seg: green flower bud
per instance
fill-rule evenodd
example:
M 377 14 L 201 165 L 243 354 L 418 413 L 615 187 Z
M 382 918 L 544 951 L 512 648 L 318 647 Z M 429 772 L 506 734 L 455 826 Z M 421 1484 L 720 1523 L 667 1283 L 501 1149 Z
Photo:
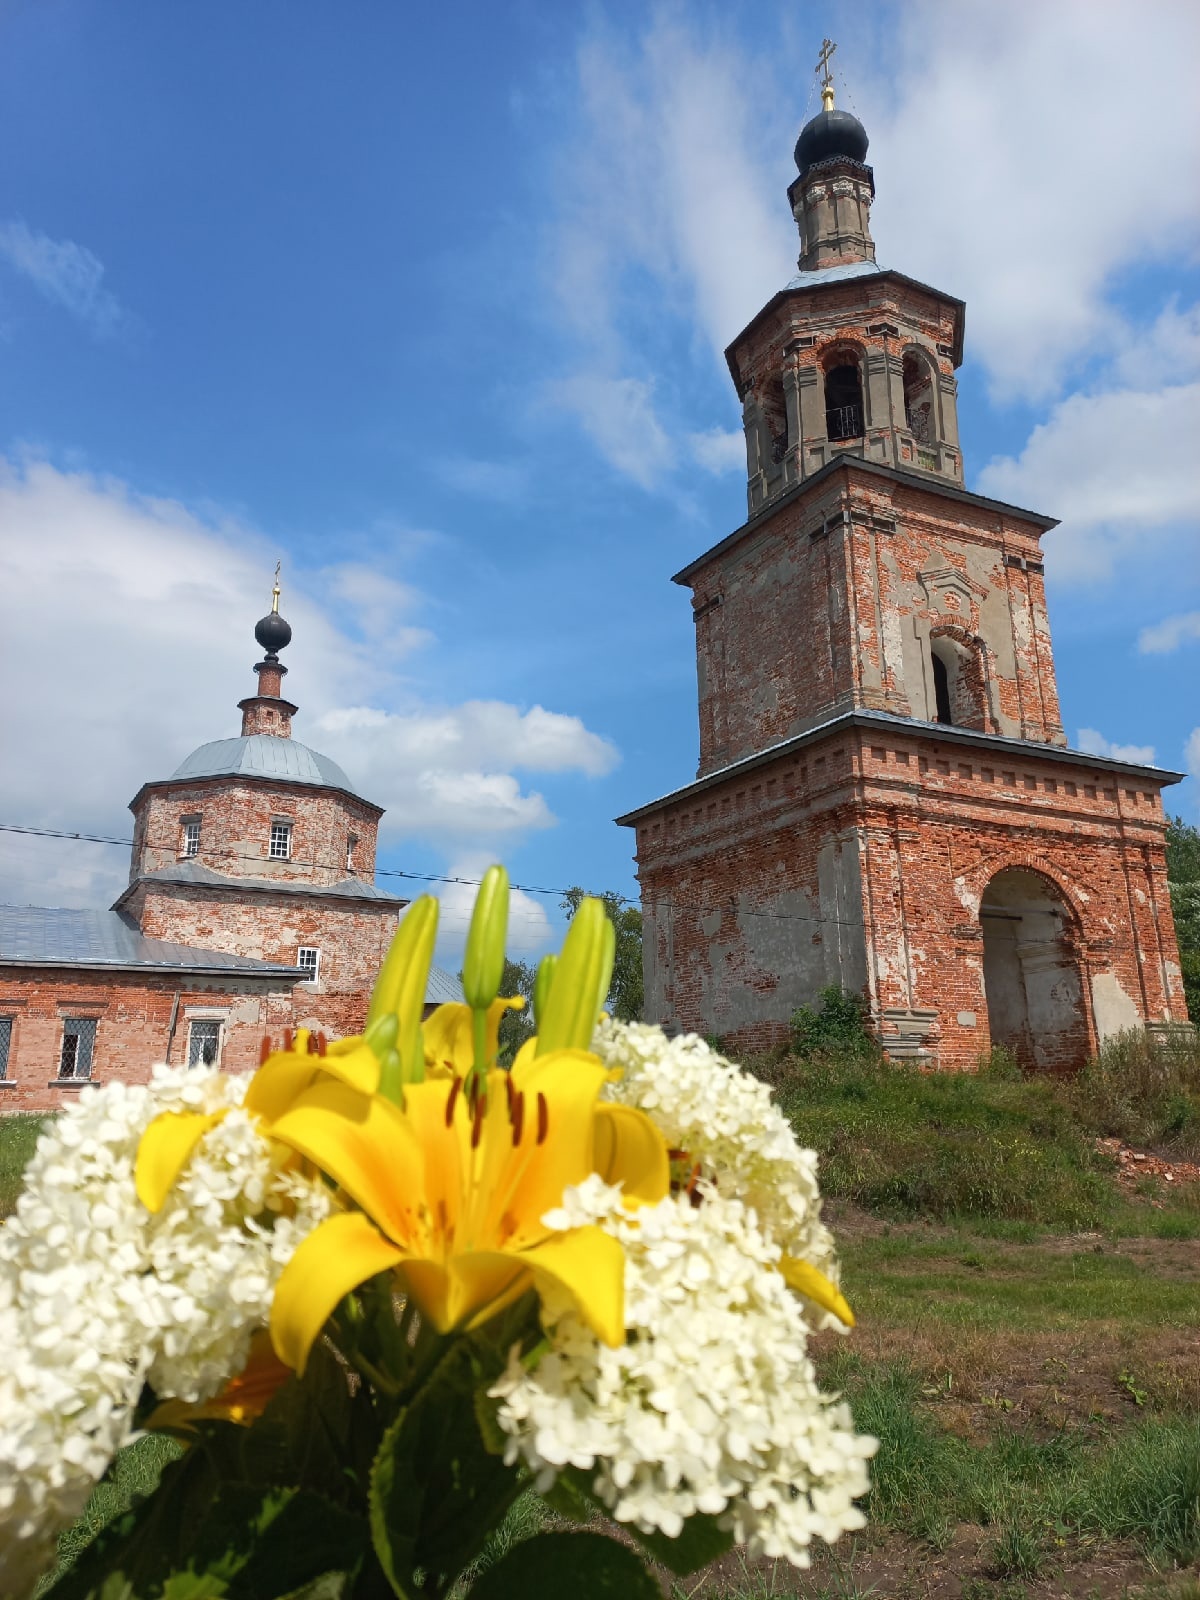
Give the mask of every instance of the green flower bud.
M 538 1018 L 537 1055 L 564 1048 L 589 1049 L 596 1022 L 611 979 L 615 937 L 602 901 L 589 897 L 582 900 L 570 924 L 547 999 Z
M 474 1011 L 485 1011 L 498 996 L 503 975 L 509 902 L 509 879 L 503 865 L 493 865 L 485 873 L 477 894 L 464 954 L 462 981 L 465 1001 Z
M 535 1029 L 539 1027 L 549 1001 L 550 994 L 558 964 L 558 957 L 552 953 L 544 956 L 539 964 L 535 980 L 533 1002 Z
M 432 896 L 423 896 L 411 905 L 397 931 L 372 993 L 367 1016 L 367 1033 L 374 1040 L 374 1029 L 388 1015 L 397 1019 L 393 1046 L 399 1058 L 401 1081 L 418 1082 L 424 1079 L 424 1055 L 421 1024 L 438 922 L 438 902 Z M 381 1057 L 381 1092 L 395 1100 L 387 1061 Z

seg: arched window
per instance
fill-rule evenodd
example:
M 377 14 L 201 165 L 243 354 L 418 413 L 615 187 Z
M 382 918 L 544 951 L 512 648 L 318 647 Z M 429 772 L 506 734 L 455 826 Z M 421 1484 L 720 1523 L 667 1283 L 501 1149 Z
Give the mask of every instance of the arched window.
M 762 409 L 769 439 L 769 458 L 775 465 L 782 461 L 789 445 L 789 434 L 786 402 L 782 380 L 777 376 L 768 380 L 764 387 L 762 397 Z
M 903 357 L 903 383 L 906 425 L 916 441 L 923 443 L 933 442 L 935 434 L 933 374 L 929 362 L 923 355 L 911 351 Z
M 946 663 L 935 645 L 932 650 L 932 671 L 935 699 L 935 716 L 937 722 L 948 725 L 953 725 L 948 671 Z
M 863 395 L 860 367 L 857 360 L 848 352 L 837 357 L 839 364 L 828 369 L 825 378 L 825 392 L 827 435 L 834 442 L 862 437 L 864 430 Z

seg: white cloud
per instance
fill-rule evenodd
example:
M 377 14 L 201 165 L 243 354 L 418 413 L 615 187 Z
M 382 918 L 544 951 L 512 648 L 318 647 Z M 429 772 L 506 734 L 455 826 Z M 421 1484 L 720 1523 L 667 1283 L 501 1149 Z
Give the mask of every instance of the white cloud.
M 71 240 L 56 240 L 32 229 L 20 218 L 0 223 L 0 256 L 16 271 L 32 283 L 46 299 L 63 307 L 99 336 L 112 334 L 124 319 L 116 298 L 102 286 L 104 266 L 91 251 Z
M 1138 639 L 1138 650 L 1144 654 L 1173 654 L 1184 642 L 1200 640 L 1200 610 L 1168 617 L 1159 623 L 1142 629 Z
M 326 569 L 323 575 L 331 593 L 343 602 L 355 618 L 364 637 L 376 648 L 395 658 L 432 642 L 433 634 L 427 629 L 399 621 L 414 609 L 422 598 L 415 589 L 365 565 L 347 563 Z
M 1191 732 L 1186 742 L 1184 752 L 1185 767 L 1192 778 L 1200 785 L 1200 727 L 1196 727 Z
M 427 890 L 440 901 L 438 957 L 441 963 L 455 970 L 459 968 L 480 877 L 494 859 L 484 853 L 472 852 L 457 856 L 446 874 L 447 878 L 461 878 L 461 882 L 430 884 Z M 543 898 L 515 889 L 510 891 L 507 954 L 517 960 L 540 955 L 558 942 L 548 914 L 548 902 Z
M 1035 427 L 1019 457 L 996 457 L 977 477 L 981 492 L 1060 516 L 1063 525 L 1045 538 L 1048 565 L 1056 578 L 1093 581 L 1108 578 L 1117 559 L 1135 550 L 1145 556 L 1151 538 L 1163 541 L 1200 517 L 1200 479 L 1194 464 L 1194 441 L 1200 434 L 1200 381 L 1147 393 L 1127 389 L 1072 396 L 1055 406 L 1047 421 Z
M 699 466 L 714 475 L 719 475 L 746 470 L 746 443 L 744 434 L 740 431 L 727 431 L 718 427 L 713 427 L 704 432 L 690 434 L 688 442 L 694 459 Z
M 1112 743 L 1099 731 L 1088 728 L 1079 728 L 1077 738 L 1077 749 L 1091 754 L 1141 765 L 1154 765 L 1155 747 L 1149 746 L 1123 745 Z
M 24 672 L 2 699 L 0 743 L 8 755 L 0 770 L 0 821 L 127 836 L 132 825 L 125 805 L 145 780 L 166 777 L 196 745 L 238 732 L 236 702 L 253 688 L 254 622 L 266 610 L 277 548 L 253 530 L 213 515 L 204 519 L 178 503 L 139 496 L 120 482 L 64 472 L 42 461 L 0 461 L 0 591 L 6 599 L 4 648 Z M 419 603 L 419 596 L 399 580 L 347 566 L 309 576 L 293 573 L 285 557 L 283 612 L 294 628 L 286 691 L 301 707 L 295 735 L 341 761 L 357 787 L 386 809 L 389 835 L 486 844 L 555 821 L 542 794 L 522 788 L 515 771 L 605 773 L 617 762 L 617 751 L 571 715 L 491 701 L 430 707 L 407 686 L 402 709 L 393 708 L 399 685 L 381 669 L 373 633 Z M 125 881 L 129 859 L 118 848 L 55 845 L 0 835 L 0 900 L 84 905 L 110 902 Z
M 673 464 L 674 452 L 670 441 L 654 410 L 652 382 L 629 377 L 613 378 L 592 374 L 580 374 L 550 385 L 549 399 L 574 413 L 599 452 L 613 467 L 646 489 L 652 488 Z
M 899 9 L 899 38 L 889 56 L 888 79 L 857 85 L 880 188 L 872 224 L 882 260 L 968 300 L 970 342 L 1002 394 L 1034 398 L 1052 394 L 1075 362 L 1103 343 L 1121 344 L 1119 322 L 1109 298 L 1115 278 L 1126 267 L 1189 255 L 1200 231 L 1200 186 L 1191 179 L 1200 164 L 1200 120 L 1194 116 L 1194 63 L 1200 50 L 1200 8 L 1170 0 L 1083 0 L 1010 0 L 1003 6 L 946 6 L 938 0 L 922 0 Z M 866 51 L 852 72 L 872 72 Z

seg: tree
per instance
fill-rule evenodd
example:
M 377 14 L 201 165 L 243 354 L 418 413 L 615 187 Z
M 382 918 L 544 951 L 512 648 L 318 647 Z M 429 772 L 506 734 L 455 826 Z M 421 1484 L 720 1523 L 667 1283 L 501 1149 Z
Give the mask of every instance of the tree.
M 1187 824 L 1178 816 L 1170 820 L 1166 835 L 1167 876 L 1178 944 L 1188 1014 L 1193 1022 L 1200 1023 L 1200 828 Z
M 530 963 L 514 961 L 506 957 L 499 994 L 506 998 L 522 995 L 526 1003 L 522 1010 L 507 1010 L 502 1017 L 499 1030 L 499 1061 L 503 1066 L 510 1067 L 521 1045 L 535 1032 L 533 1012 L 533 995 L 536 976 L 536 966 Z
M 642 912 L 614 891 L 607 891 L 592 896 L 602 901 L 615 929 L 616 940 L 613 976 L 606 1008 L 615 1019 L 626 1022 L 641 1021 L 644 1001 L 642 954 L 643 934 Z M 571 887 L 565 893 L 561 904 L 569 919 L 573 917 L 588 892 L 578 887 Z

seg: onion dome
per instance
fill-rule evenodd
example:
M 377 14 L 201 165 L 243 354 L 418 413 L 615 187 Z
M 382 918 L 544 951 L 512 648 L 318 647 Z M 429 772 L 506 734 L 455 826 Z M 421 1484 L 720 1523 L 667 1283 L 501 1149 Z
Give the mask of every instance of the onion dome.
M 803 128 L 796 143 L 794 157 L 801 175 L 817 163 L 838 157 L 848 158 L 860 164 L 864 163 L 869 143 L 868 136 L 861 122 L 849 112 L 830 107 L 817 114 Z
M 292 639 L 292 629 L 277 611 L 273 610 L 257 622 L 254 629 L 254 635 L 258 643 L 270 657 L 274 657 L 278 651 L 286 647 Z

